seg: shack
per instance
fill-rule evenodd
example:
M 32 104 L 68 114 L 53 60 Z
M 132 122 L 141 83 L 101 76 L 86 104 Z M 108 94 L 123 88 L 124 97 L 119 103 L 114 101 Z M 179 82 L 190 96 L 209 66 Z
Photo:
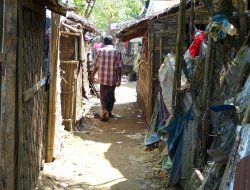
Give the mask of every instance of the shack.
M 176 42 L 178 17 L 179 5 L 179 1 L 173 0 L 175 1 L 169 1 L 167 8 L 162 11 L 147 17 L 142 18 L 125 27 L 117 33 L 117 37 L 122 41 L 127 41 L 131 39 L 139 37 L 143 37 L 141 54 L 141 58 L 139 67 L 137 85 L 137 101 L 139 105 L 142 109 L 145 115 L 146 122 L 149 124 L 153 111 L 154 106 L 157 100 L 158 93 L 160 88 L 158 77 L 158 71 L 160 67 L 163 62 L 164 55 L 176 51 Z M 202 4 L 197 3 L 195 7 L 195 20 L 194 22 L 198 28 L 203 29 L 208 22 L 208 12 Z M 188 45 L 189 38 L 189 26 L 191 18 L 190 11 L 191 13 L 191 1 L 187 1 L 187 5 L 188 9 L 186 13 L 186 37 L 187 41 L 185 44 L 186 48 L 189 44 Z
M 10 1 L 0 0 L 0 66 L 1 70 L 0 85 L 1 92 L 0 99 L 0 180 L 0 189 L 6 190 L 13 189 L 35 189 L 43 161 L 46 156 L 47 135 L 48 113 L 48 91 L 45 90 L 45 83 L 46 79 L 45 72 L 45 59 L 44 52 L 46 8 L 60 14 L 66 14 L 69 4 L 61 1 L 53 0 L 45 0 L 41 1 L 31 0 L 8 0 Z
M 172 43 L 176 48 L 176 54 L 171 61 L 169 55 L 165 58 L 159 72 L 159 76 L 174 73 L 171 79 L 163 80 L 159 77 L 161 87 L 168 87 L 159 94 L 155 104 L 149 132 L 144 144 L 148 146 L 154 145 L 163 138 L 167 146 L 162 164 L 162 169 L 168 177 L 168 186 L 175 186 L 182 189 L 248 189 L 249 177 L 248 167 L 249 163 L 249 133 L 250 111 L 250 69 L 249 58 L 250 54 L 249 31 L 249 2 L 241 0 L 235 1 L 220 0 L 208 1 L 202 0 L 200 6 L 192 1 L 181 0 L 179 5 L 168 9 L 169 17 L 178 12 L 178 25 L 173 29 L 180 31 L 172 37 L 179 39 Z M 192 50 L 188 44 L 184 50 L 183 43 L 187 39 L 187 19 L 189 10 L 193 18 L 189 19 L 195 21 L 200 16 L 206 25 L 206 34 L 199 33 L 199 49 L 204 41 L 207 45 L 203 55 L 188 57 Z M 163 41 L 155 41 L 158 31 L 153 36 L 148 29 L 148 52 L 154 52 L 154 54 L 148 54 L 149 66 L 154 77 L 155 62 L 151 65 L 157 52 L 155 44 L 161 44 L 159 50 L 163 49 Z M 143 30 L 149 26 L 147 18 L 138 22 L 136 26 L 142 26 L 137 30 L 123 30 L 117 35 L 123 38 L 140 35 Z M 181 82 L 183 77 L 188 82 L 188 86 Z M 163 97 L 169 92 L 167 102 Z M 175 12 L 170 12 L 176 8 L 178 8 Z M 160 19 L 152 17 L 151 20 Z M 191 71 L 185 73 L 186 69 Z M 151 86 L 152 91 L 155 86 Z M 210 21 L 207 20 L 210 15 Z M 156 27 L 155 23 L 152 28 Z M 198 10 L 194 7 L 198 6 Z
M 82 116 L 83 112 L 83 98 L 86 98 L 86 94 L 89 89 L 88 77 L 87 64 L 87 54 L 89 50 L 85 44 L 84 36 L 88 32 L 94 33 L 97 31 L 95 26 L 88 20 L 82 17 L 71 12 L 66 18 L 61 21 L 60 38 L 60 65 L 62 81 L 61 84 L 61 94 L 62 110 L 63 122 L 66 130 L 71 131 L 78 120 L 79 121 Z

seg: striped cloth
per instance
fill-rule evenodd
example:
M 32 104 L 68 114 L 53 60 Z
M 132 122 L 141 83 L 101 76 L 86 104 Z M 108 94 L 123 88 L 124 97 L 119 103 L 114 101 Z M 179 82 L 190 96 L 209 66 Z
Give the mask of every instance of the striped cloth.
M 96 55 L 94 59 L 94 66 L 97 67 L 98 67 L 98 79 L 100 83 L 100 84 L 104 85 L 113 86 L 117 83 L 118 79 L 118 77 L 116 71 L 116 70 L 122 66 L 122 60 L 121 53 L 111 45 L 107 45 L 98 50 Z

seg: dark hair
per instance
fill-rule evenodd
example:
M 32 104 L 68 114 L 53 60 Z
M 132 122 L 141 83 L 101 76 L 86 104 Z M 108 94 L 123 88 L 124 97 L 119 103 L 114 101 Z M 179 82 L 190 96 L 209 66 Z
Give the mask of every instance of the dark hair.
M 112 36 L 106 36 L 104 39 L 104 45 L 112 45 L 113 41 Z

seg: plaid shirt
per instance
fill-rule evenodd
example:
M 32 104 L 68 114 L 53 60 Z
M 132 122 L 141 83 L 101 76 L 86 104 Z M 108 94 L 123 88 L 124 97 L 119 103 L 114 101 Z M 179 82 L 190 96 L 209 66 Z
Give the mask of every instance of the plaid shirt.
M 107 45 L 98 50 L 94 60 L 94 66 L 97 67 L 98 67 L 98 77 L 100 84 L 104 85 L 113 86 L 117 83 L 118 79 L 118 77 L 116 71 L 116 70 L 122 66 L 122 60 L 121 53 L 111 45 Z

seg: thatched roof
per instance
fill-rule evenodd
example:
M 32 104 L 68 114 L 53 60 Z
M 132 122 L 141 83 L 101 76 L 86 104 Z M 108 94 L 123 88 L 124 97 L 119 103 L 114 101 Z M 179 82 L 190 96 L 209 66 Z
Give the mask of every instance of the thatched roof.
M 154 14 L 151 16 L 145 17 L 130 23 L 126 27 L 122 28 L 119 32 L 117 32 L 116 36 L 123 41 L 127 41 L 132 39 L 135 38 L 143 36 L 144 32 L 148 30 L 148 26 L 149 22 L 158 18 L 164 17 L 164 16 L 173 14 L 178 12 L 179 11 L 179 7 L 180 3 L 176 4 L 176 1 L 173 1 L 174 4 L 173 4 L 162 11 L 159 12 Z M 187 7 L 188 9 L 191 5 L 191 0 L 187 0 Z
M 67 16 L 62 22 L 63 22 L 69 25 L 73 25 L 73 26 L 77 24 L 81 24 L 82 28 L 86 31 L 94 33 L 98 33 L 98 31 L 95 25 L 89 20 L 84 17 L 78 15 L 73 12 L 70 12 Z
M 73 10 L 74 8 L 73 4 L 73 0 L 34 0 L 36 3 L 41 4 L 41 5 L 46 7 L 52 11 L 62 15 L 66 15 L 66 12 L 69 10 Z

